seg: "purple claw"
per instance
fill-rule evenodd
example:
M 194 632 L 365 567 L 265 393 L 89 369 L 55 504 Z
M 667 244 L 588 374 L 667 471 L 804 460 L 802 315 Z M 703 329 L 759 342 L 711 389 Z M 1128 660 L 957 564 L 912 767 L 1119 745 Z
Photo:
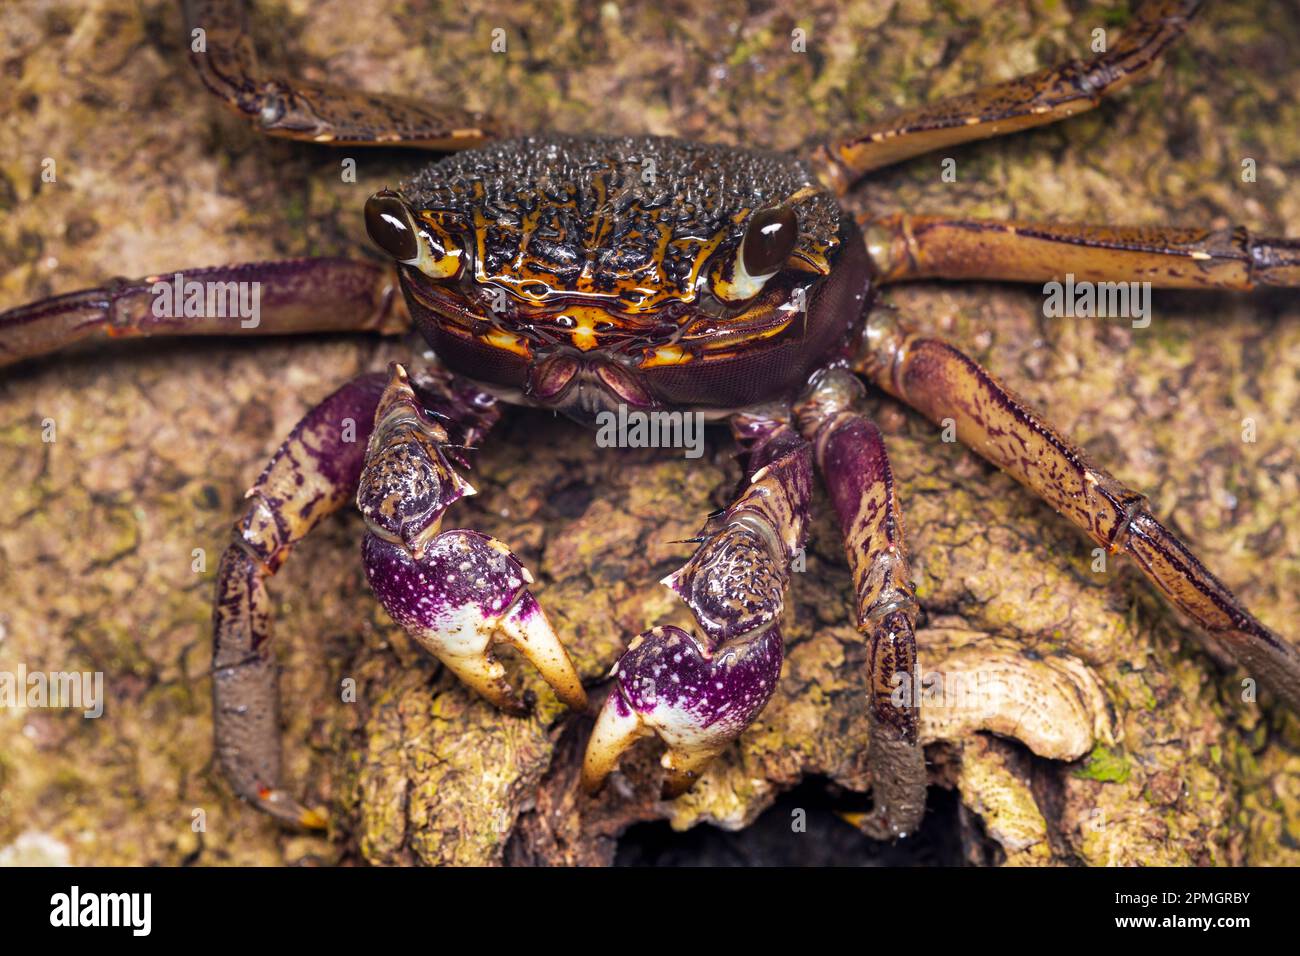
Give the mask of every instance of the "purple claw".
M 393 619 L 469 686 L 503 710 L 519 714 L 528 710 L 506 681 L 504 668 L 491 652 L 492 645 L 501 641 L 515 646 L 538 670 L 565 703 L 578 710 L 586 707 L 586 694 L 566 652 L 527 586 L 533 581 L 531 575 L 503 543 L 482 533 L 466 530 L 448 530 L 431 539 L 417 559 L 404 547 L 368 533 L 363 544 L 363 560 L 371 588 Z
M 587 747 L 582 774 L 583 787 L 593 793 L 615 767 L 621 754 L 639 737 L 654 733 L 666 743 L 664 795 L 672 798 L 690 788 L 707 764 L 741 734 L 769 701 L 778 680 L 784 655 L 780 621 L 792 557 L 804 541 L 811 479 L 811 448 L 783 422 L 767 418 L 744 416 L 732 423 L 738 436 L 752 444 L 749 484 L 684 566 L 663 582 L 682 598 L 696 620 L 698 636 L 675 626 L 654 627 L 635 639 L 612 671 L 617 680 L 601 711 Z
M 769 700 L 777 684 L 783 660 L 783 641 L 777 626 L 770 627 L 759 636 L 708 652 L 694 636 L 675 626 L 653 628 L 636 639 L 616 667 L 616 683 L 598 719 L 587 752 L 582 775 L 584 788 L 595 790 L 615 766 L 622 752 L 639 736 L 655 732 L 668 746 L 661 763 L 667 770 L 663 796 L 670 798 L 682 794 L 695 782 L 703 768 L 751 723 Z
M 469 443 L 494 420 L 496 410 L 451 382 L 426 377 L 418 395 L 402 366 L 396 364 L 380 402 L 356 501 L 369 529 L 363 543 L 363 559 L 371 588 L 393 619 L 462 680 L 499 707 L 517 715 L 528 708 L 514 693 L 490 648 L 499 641 L 514 645 L 538 670 L 565 703 L 577 709 L 586 708 L 586 696 L 573 665 L 528 586 L 533 578 L 503 542 L 470 530 L 440 531 L 448 507 L 476 490 L 456 472 L 453 463 L 461 464 L 447 428 L 457 431 L 462 444 Z

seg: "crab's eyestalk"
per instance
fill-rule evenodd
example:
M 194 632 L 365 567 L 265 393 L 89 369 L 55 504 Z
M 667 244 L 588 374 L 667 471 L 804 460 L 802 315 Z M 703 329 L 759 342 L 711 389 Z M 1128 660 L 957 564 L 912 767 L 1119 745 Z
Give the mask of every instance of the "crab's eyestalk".
M 725 262 L 715 278 L 713 291 L 719 299 L 729 302 L 743 302 L 756 296 L 768 281 L 783 267 L 795 249 L 799 234 L 798 218 L 792 207 L 783 205 L 756 211 L 750 218 L 740 245 L 729 261 Z
M 409 206 L 396 192 L 384 189 L 367 199 L 364 213 L 367 232 L 374 243 L 398 262 L 415 267 L 431 278 L 442 280 L 455 278 L 461 271 L 463 250 L 442 230 L 434 230 L 418 223 Z

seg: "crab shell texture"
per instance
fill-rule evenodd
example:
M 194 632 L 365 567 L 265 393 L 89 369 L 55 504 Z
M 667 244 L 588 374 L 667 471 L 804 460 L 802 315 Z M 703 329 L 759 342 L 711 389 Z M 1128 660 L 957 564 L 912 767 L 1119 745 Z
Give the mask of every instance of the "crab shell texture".
M 867 257 L 854 225 L 801 161 L 780 154 L 654 137 L 587 139 L 528 136 L 457 154 L 428 167 L 401 188 L 424 242 L 461 251 L 462 264 L 445 280 L 431 279 L 412 264 L 402 266 L 402 284 L 413 314 L 428 342 L 453 370 L 513 394 L 520 401 L 563 410 L 580 420 L 611 406 L 736 408 L 792 392 L 831 354 L 845 347 L 860 319 L 868 285 Z M 794 211 L 799 234 L 782 268 L 756 280 L 743 272 L 741 249 L 747 223 L 758 212 L 778 208 Z M 721 294 L 740 285 L 751 295 Z

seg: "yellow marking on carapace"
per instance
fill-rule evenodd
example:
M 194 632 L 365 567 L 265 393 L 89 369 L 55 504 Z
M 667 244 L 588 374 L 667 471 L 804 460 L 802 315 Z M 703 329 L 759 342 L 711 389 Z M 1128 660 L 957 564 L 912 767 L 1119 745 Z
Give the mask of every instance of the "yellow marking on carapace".
M 703 349 L 702 359 L 707 361 L 719 357 L 730 357 L 738 352 L 736 347 L 746 343 L 760 341 L 780 334 L 788 328 L 796 314 L 802 314 L 790 309 L 785 320 L 774 327 L 751 332 L 739 332 L 713 331 L 705 334 L 687 335 L 693 344 Z M 745 316 L 741 316 L 738 321 L 743 321 Z
M 487 221 L 480 208 L 476 205 L 473 211 L 473 229 L 475 237 L 475 279 L 482 284 L 488 281 L 485 265 L 485 258 Z
M 610 317 L 608 312 L 597 307 L 581 306 L 572 306 L 557 315 L 571 319 L 574 324 L 568 331 L 573 345 L 581 351 L 589 351 L 598 347 L 599 343 L 596 327 L 598 322 L 608 322 Z
M 808 185 L 801 188 L 791 195 L 785 202 L 786 205 L 794 205 L 808 198 L 813 196 L 819 191 L 816 186 Z
M 587 238 L 587 249 L 598 249 L 612 227 L 612 218 L 607 204 L 608 194 L 608 186 L 604 172 L 593 175 L 592 184 L 597 194 L 597 200 L 594 212 L 592 216 Z
M 711 345 L 706 342 L 699 343 L 702 349 L 698 359 L 702 362 L 707 363 L 729 360 L 741 356 L 747 344 L 776 336 L 790 326 L 790 319 L 779 325 L 770 329 L 741 336 L 723 337 L 721 341 Z
M 699 251 L 696 253 L 689 278 L 685 284 L 688 294 L 683 297 L 683 301 L 693 301 L 700 271 L 705 263 L 723 240 L 725 233 L 720 231 L 700 247 Z M 684 249 L 689 247 L 690 243 L 698 240 L 676 240 L 672 244 Z
M 483 336 L 483 340 L 493 346 L 527 358 L 531 357 L 526 341 L 518 335 L 498 329 L 494 329 Z
M 787 313 L 791 316 L 784 322 L 767 330 L 760 332 L 748 337 L 749 340 L 761 340 L 775 336 L 784 331 L 790 324 L 793 318 L 793 313 Z
M 652 368 L 662 366 L 682 365 L 688 363 L 695 358 L 692 354 L 675 345 L 665 345 L 649 351 L 648 355 L 639 365 L 643 368 Z
M 668 223 L 661 221 L 656 221 L 655 226 L 659 236 L 656 246 L 654 258 L 647 268 L 652 272 L 651 280 L 656 284 L 662 284 L 663 276 L 660 267 L 665 260 L 668 247 L 672 237 L 672 226 Z
M 523 273 L 523 263 L 528 253 L 528 247 L 543 212 L 540 207 L 526 213 L 521 224 L 521 240 L 514 264 L 514 268 L 517 273 Z

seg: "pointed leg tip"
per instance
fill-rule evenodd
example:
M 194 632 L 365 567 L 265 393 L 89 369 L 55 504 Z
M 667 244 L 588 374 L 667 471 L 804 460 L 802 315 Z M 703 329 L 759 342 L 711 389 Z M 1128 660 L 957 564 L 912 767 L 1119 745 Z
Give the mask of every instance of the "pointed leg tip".
M 709 766 L 726 748 L 716 745 L 694 749 L 669 749 L 662 759 L 665 775 L 661 791 L 663 800 L 675 799 L 684 795 L 695 786 Z
M 429 648 L 446 668 L 458 678 L 462 683 L 498 709 L 513 716 L 525 716 L 532 711 L 530 703 L 519 696 L 505 678 L 504 668 L 494 657 L 487 653 L 451 654 L 440 648 Z
M 558 700 L 571 710 L 581 713 L 587 711 L 589 704 L 588 697 L 577 674 L 573 669 L 566 655 L 564 669 L 559 673 L 550 668 L 537 667 L 544 681 L 550 686 Z
M 632 744 L 633 734 L 627 734 L 617 739 L 612 738 L 607 732 L 602 732 L 601 719 L 605 716 L 603 711 L 588 742 L 580 773 L 580 787 L 587 796 L 594 796 L 602 791 L 608 778 L 616 769 L 621 756 L 625 749 Z
M 588 769 L 584 763 L 580 777 L 580 785 L 582 792 L 588 796 L 596 796 L 603 788 L 606 776 L 603 772 Z
M 322 831 L 328 829 L 328 817 L 322 809 L 315 808 L 307 809 L 305 808 L 299 817 L 299 824 L 305 829 L 317 831 Z
M 579 685 L 575 691 L 561 693 L 557 688 L 557 694 L 562 702 L 572 710 L 579 712 L 583 712 L 587 710 L 589 706 L 589 700 L 584 688 Z
M 252 802 L 260 809 L 285 824 L 308 830 L 321 831 L 328 828 L 329 817 L 323 809 L 308 808 L 301 804 L 284 790 L 276 788 L 261 788 Z
M 854 827 L 865 836 L 873 840 L 891 842 L 906 838 L 915 832 L 916 826 L 899 825 L 888 814 L 875 811 L 868 812 L 837 812 L 837 816 Z
M 870 814 L 863 812 L 836 811 L 835 815 L 856 829 L 861 830 L 864 823 Z

